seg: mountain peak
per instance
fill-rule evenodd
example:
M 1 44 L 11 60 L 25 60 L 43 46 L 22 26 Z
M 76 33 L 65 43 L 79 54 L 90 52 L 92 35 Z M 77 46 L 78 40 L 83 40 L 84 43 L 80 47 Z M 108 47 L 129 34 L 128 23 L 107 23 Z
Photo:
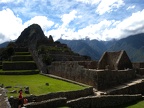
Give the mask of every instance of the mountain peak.
M 38 41 L 39 40 L 44 40 L 48 38 L 45 36 L 43 31 L 41 27 L 39 27 L 41 26 L 37 24 L 33 24 L 23 30 L 20 35 L 16 41 L 16 44 L 22 44 L 27 46 L 28 45 L 32 43 L 34 43 Z

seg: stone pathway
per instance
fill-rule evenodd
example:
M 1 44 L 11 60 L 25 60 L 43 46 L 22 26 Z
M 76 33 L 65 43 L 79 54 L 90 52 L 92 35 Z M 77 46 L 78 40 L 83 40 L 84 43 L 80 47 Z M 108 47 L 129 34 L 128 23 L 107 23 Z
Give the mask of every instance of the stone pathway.
M 11 108 L 11 107 L 9 103 L 8 98 L 6 95 L 5 89 L 4 88 L 0 88 L 0 108 Z

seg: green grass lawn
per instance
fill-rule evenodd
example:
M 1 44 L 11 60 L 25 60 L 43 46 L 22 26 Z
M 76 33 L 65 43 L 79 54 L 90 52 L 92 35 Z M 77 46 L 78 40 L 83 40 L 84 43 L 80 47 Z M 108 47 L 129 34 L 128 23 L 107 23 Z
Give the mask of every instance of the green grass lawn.
M 128 104 L 115 107 L 111 107 L 114 108 L 144 108 L 144 100 L 140 100 L 142 101 L 139 101 L 131 103 Z
M 142 101 L 141 101 L 135 104 L 131 105 L 125 108 L 144 108 L 144 100 Z
M 74 84 L 59 80 L 44 76 L 38 74 L 34 75 L 0 75 L 0 84 L 4 84 L 4 86 L 12 86 L 12 88 L 9 88 L 8 91 L 10 91 L 15 90 L 19 91 L 21 87 L 24 91 L 24 87 L 29 86 L 30 92 L 30 94 L 37 95 L 46 94 L 51 92 L 55 92 L 66 91 L 78 90 L 86 88 L 86 87 L 81 86 Z M 8 92 L 8 97 L 11 96 L 17 97 L 20 94 L 16 93 L 10 93 Z M 23 96 L 28 96 L 28 94 L 23 93 Z M 46 86 L 46 83 L 49 83 L 49 86 Z M 17 87 L 19 88 L 14 88 Z

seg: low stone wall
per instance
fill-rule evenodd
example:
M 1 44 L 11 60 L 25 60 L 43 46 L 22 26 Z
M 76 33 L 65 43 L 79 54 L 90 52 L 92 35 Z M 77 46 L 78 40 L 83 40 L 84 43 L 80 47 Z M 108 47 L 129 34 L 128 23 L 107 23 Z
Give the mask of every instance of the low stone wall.
M 106 93 L 111 95 L 120 94 L 140 94 L 144 95 L 144 80 L 141 80 L 141 81 L 134 84 L 129 85 L 125 85 L 125 86 L 118 89 L 114 89 L 116 90 L 111 91 L 108 93 Z
M 136 74 L 140 75 L 144 75 L 144 68 L 139 68 L 141 69 L 136 69 Z
M 127 104 L 133 102 L 135 102 L 142 99 L 142 96 L 140 95 L 113 95 L 115 96 L 110 95 L 107 95 L 103 96 L 93 96 L 81 98 L 75 100 L 69 101 L 67 102 L 67 106 L 69 106 L 71 108 L 105 108 L 109 107 L 110 108 L 116 106 L 114 107 L 121 105 Z
M 76 99 L 76 98 L 89 96 L 92 95 L 90 96 L 94 95 L 93 90 L 93 88 L 91 87 L 89 88 L 87 88 L 83 90 L 71 91 L 63 92 L 51 93 L 44 95 L 37 96 L 33 96 L 33 95 L 28 97 L 24 97 L 28 99 L 28 102 L 39 102 L 51 99 L 63 97 L 67 98 L 67 100 Z M 17 106 L 18 99 L 16 98 L 10 98 L 9 101 L 12 107 L 12 108 L 16 108 Z
M 55 98 L 57 99 L 53 99 L 40 102 L 34 102 L 23 105 L 27 108 L 56 108 L 65 106 L 66 104 L 67 99 L 65 98 Z
M 135 63 L 131 64 L 133 65 L 133 68 L 137 69 L 144 68 L 144 62 L 138 62 L 140 63 Z
M 136 77 L 136 75 L 135 70 L 130 69 L 128 70 L 112 70 L 114 71 L 108 70 L 97 70 L 97 80 L 96 78 L 97 87 L 95 87 L 99 90 L 103 90 L 111 87 L 120 85 L 131 80 L 135 79 Z
M 109 88 L 114 86 L 117 85 L 124 83 L 131 80 L 135 78 L 136 76 L 135 70 L 112 70 L 104 70 L 88 69 L 84 68 L 84 66 L 79 65 L 79 62 L 72 62 L 68 61 L 66 62 L 53 62 L 51 66 L 48 67 L 49 73 L 54 75 L 69 79 L 75 81 L 86 84 L 90 85 L 94 87 L 99 90 L 101 90 Z

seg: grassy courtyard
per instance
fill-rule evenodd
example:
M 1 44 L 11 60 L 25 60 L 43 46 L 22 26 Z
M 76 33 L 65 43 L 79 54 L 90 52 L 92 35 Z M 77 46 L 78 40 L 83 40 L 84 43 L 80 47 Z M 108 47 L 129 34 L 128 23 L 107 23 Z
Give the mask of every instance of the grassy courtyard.
M 27 94 L 23 93 L 23 96 L 27 96 L 31 94 L 36 95 L 46 94 L 51 92 L 68 91 L 78 90 L 86 88 L 87 87 L 84 87 L 74 84 L 59 80 L 44 76 L 39 74 L 34 74 L 36 75 L 0 75 L 0 84 L 4 84 L 5 88 L 7 86 L 12 86 L 12 88 L 8 88 L 7 90 L 8 90 L 8 97 L 11 96 L 17 97 L 20 94 L 16 93 L 9 93 L 11 91 L 15 90 L 19 91 L 22 88 L 24 91 L 24 87 L 28 86 L 30 91 L 30 94 Z M 47 87 L 46 83 L 50 84 Z

